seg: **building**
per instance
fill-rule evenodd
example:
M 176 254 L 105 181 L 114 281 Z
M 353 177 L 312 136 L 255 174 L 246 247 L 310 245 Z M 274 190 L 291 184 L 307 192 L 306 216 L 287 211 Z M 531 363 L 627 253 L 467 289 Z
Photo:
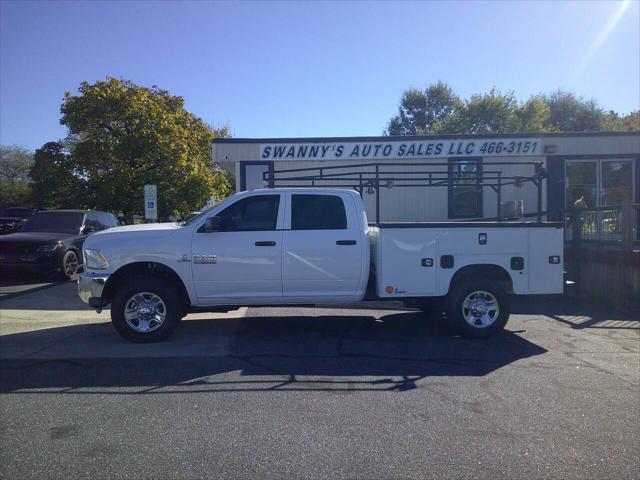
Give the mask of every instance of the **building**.
M 563 209 L 578 207 L 591 209 L 640 203 L 640 132 L 590 132 L 586 133 L 548 133 L 489 135 L 444 135 L 404 137 L 275 138 L 267 139 L 219 138 L 213 142 L 213 158 L 225 169 L 235 174 L 237 191 L 271 186 L 304 185 L 357 187 L 362 193 L 369 219 L 384 221 L 451 221 L 520 216 L 535 216 L 538 209 L 549 213 L 549 218 L 561 219 Z M 544 168 L 545 181 L 540 182 L 540 193 L 535 181 L 538 166 Z

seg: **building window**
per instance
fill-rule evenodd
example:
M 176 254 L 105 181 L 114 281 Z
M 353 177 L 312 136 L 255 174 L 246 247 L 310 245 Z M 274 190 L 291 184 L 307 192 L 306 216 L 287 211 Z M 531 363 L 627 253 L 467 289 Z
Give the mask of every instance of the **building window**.
M 482 159 L 478 158 L 457 158 L 449 160 L 449 197 L 448 202 L 449 218 L 479 218 L 483 216 L 482 195 Z
M 291 230 L 329 230 L 346 229 L 347 225 L 346 214 L 344 204 L 341 198 L 337 196 L 331 195 L 295 194 L 292 197 L 292 207 Z
M 587 159 L 583 160 L 569 160 L 566 165 L 566 201 L 565 208 L 576 208 L 591 209 L 610 206 L 618 207 L 628 203 L 633 203 L 634 193 L 634 178 L 633 165 L 630 159 Z

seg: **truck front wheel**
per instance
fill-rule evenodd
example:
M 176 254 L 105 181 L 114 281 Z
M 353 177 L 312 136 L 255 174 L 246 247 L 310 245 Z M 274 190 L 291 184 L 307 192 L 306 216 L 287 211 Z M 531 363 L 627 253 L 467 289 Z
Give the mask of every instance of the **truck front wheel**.
M 169 336 L 176 328 L 182 316 L 183 309 L 179 295 L 164 280 L 157 278 L 132 278 L 115 292 L 111 308 L 111 317 L 113 326 L 120 335 L 130 341 L 141 343 L 159 341 Z
M 502 288 L 495 283 L 478 280 L 469 280 L 453 286 L 447 302 L 447 318 L 461 335 L 468 338 L 485 338 L 504 328 L 510 315 L 510 306 L 508 297 Z

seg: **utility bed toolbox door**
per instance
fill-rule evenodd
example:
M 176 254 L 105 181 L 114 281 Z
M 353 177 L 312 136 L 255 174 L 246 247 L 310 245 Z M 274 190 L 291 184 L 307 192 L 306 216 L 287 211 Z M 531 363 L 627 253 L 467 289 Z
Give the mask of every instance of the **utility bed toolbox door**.
M 379 297 L 384 298 L 422 296 L 433 295 L 437 294 L 438 250 L 437 234 L 433 230 L 418 228 L 414 229 L 402 228 L 380 228 L 376 244 L 377 264 L 377 279 L 376 292 Z
M 529 230 L 529 293 L 536 294 L 541 294 L 562 293 L 564 280 L 563 269 L 563 252 L 564 244 L 562 228 L 533 228 Z M 551 257 L 557 257 L 559 263 L 551 263 Z

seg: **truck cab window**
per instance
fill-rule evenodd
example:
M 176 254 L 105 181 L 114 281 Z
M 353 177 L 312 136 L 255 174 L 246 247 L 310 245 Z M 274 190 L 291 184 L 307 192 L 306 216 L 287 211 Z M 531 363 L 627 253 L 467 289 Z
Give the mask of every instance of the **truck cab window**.
M 347 229 L 346 213 L 343 201 L 339 196 L 331 195 L 295 194 L 292 197 L 292 207 L 291 230 L 318 230 Z
M 221 222 L 222 231 L 243 231 L 266 230 L 275 230 L 276 227 L 280 195 L 259 195 L 242 199 L 228 207 L 219 214 Z

